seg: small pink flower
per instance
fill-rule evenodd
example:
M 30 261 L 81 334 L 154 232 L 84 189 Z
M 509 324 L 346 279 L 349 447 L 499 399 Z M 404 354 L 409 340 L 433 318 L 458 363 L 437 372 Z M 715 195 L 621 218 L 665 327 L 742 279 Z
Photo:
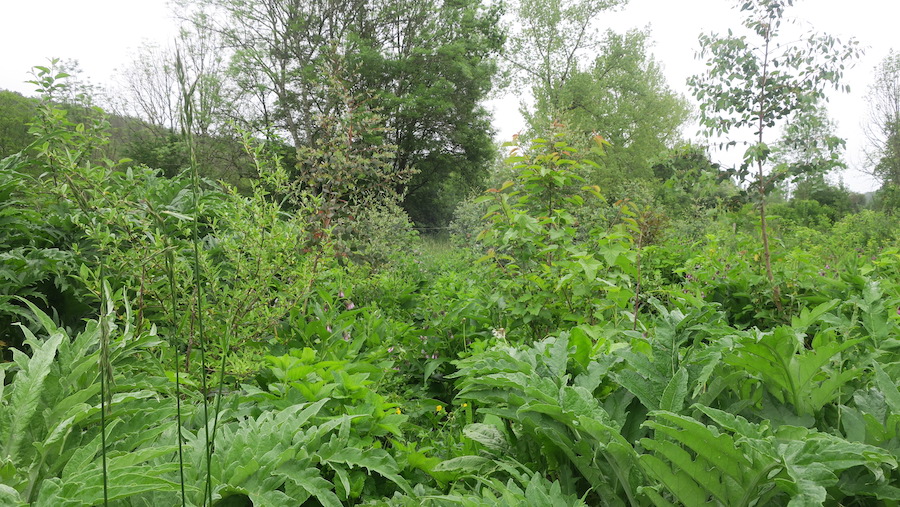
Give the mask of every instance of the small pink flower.
M 394 349 L 393 345 L 392 347 L 387 348 L 387 352 L 392 353 Z
M 327 332 L 331 333 L 332 331 L 332 327 L 329 325 L 327 325 L 326 328 Z
M 343 334 L 343 340 L 347 342 L 351 341 L 350 340 L 350 333 L 345 331 Z
M 345 296 L 343 291 L 342 290 L 338 292 L 340 293 L 338 294 L 339 298 L 344 298 Z
M 353 302 L 348 300 L 345 304 L 345 306 L 347 310 L 351 310 L 355 308 L 355 306 Z

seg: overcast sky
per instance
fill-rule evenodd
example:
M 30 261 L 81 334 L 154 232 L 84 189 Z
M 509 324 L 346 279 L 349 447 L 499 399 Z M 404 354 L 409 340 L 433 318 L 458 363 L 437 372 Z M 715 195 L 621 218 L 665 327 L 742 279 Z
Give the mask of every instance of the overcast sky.
M 132 50 L 144 40 L 164 42 L 173 40 L 177 30 L 165 0 L 0 0 L 3 14 L 0 20 L 0 88 L 32 94 L 32 86 L 24 83 L 32 66 L 45 64 L 48 57 L 75 58 L 92 82 L 103 85 L 113 81 L 116 68 L 127 65 Z M 866 112 L 865 96 L 875 67 L 892 48 L 900 50 L 900 38 L 897 25 L 900 20 L 900 0 L 796 0 L 796 5 L 788 10 L 788 16 L 800 20 L 800 26 L 844 38 L 857 37 L 867 53 L 845 76 L 845 83 L 851 86 L 851 94 L 833 94 L 827 110 L 838 123 L 839 134 L 849 142 L 845 159 L 853 168 L 861 165 L 864 142 L 861 128 Z M 631 0 L 625 10 L 604 15 L 601 26 L 619 31 L 649 26 L 654 44 L 652 51 L 663 66 L 671 87 L 690 98 L 685 82 L 688 77 L 703 70 L 703 63 L 695 59 L 699 33 L 724 33 L 729 27 L 737 28 L 743 18 L 731 0 Z M 505 140 L 522 128 L 515 98 L 492 102 L 499 136 Z M 844 172 L 843 181 L 854 191 L 867 191 L 878 185 L 857 171 Z M 690 139 L 696 136 L 695 127 L 689 127 L 684 135 Z M 735 155 L 713 155 L 727 162 Z

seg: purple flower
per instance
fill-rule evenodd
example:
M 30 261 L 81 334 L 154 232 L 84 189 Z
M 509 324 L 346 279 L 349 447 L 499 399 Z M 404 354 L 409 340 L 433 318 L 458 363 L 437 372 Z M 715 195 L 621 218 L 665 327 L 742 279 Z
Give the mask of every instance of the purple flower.
M 350 340 L 350 333 L 346 331 L 343 334 L 343 340 L 349 342 Z
M 392 353 L 394 349 L 393 345 L 391 348 L 390 346 L 387 350 L 388 353 Z
M 345 306 L 347 310 L 351 310 L 355 308 L 355 306 L 353 302 L 348 300 L 345 304 Z
M 343 291 L 342 290 L 338 292 L 340 293 L 338 294 L 339 298 L 344 298 L 345 296 Z

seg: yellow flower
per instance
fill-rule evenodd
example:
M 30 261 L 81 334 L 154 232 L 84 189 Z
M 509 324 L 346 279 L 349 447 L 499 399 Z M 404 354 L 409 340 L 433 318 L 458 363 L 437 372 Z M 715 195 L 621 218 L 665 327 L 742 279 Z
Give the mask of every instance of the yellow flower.
M 463 403 L 462 406 L 464 408 L 468 407 L 468 404 L 467 403 Z
M 443 411 L 443 406 L 441 405 L 437 405 L 435 409 L 436 412 L 440 412 Z
M 398 406 L 396 409 L 396 414 L 398 415 L 402 414 L 401 410 Z

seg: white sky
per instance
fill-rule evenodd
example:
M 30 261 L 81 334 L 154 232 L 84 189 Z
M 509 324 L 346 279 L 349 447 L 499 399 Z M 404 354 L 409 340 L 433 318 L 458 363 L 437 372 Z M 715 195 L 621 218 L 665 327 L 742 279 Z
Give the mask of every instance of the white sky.
M 32 66 L 45 64 L 48 57 L 75 58 L 92 82 L 103 85 L 113 81 L 116 67 L 126 67 L 132 50 L 144 40 L 170 42 L 178 31 L 165 0 L 0 0 L 0 88 L 32 94 L 32 86 L 24 83 Z M 864 141 L 861 126 L 866 114 L 865 96 L 875 67 L 893 47 L 900 51 L 900 37 L 897 22 L 900 17 L 900 0 L 798 0 L 786 13 L 810 28 L 846 39 L 855 36 L 866 49 L 866 54 L 845 76 L 845 83 L 851 86 L 851 94 L 834 94 L 828 107 L 830 115 L 837 121 L 840 135 L 848 141 L 846 159 L 852 168 L 861 166 Z M 622 31 L 635 27 L 650 26 L 655 45 L 652 50 L 663 66 L 671 87 L 691 98 L 685 83 L 686 77 L 703 71 L 703 63 L 695 59 L 698 34 L 711 32 L 724 33 L 729 27 L 738 28 L 743 17 L 731 0 L 631 0 L 624 10 L 606 15 L 601 21 L 602 27 Z M 500 138 L 508 139 L 523 127 L 516 98 L 491 102 Z M 852 170 L 843 173 L 844 182 L 854 191 L 869 191 L 878 185 L 861 173 Z M 715 158 L 731 163 L 736 155 L 729 153 Z M 694 139 L 696 129 L 690 126 L 684 135 Z

